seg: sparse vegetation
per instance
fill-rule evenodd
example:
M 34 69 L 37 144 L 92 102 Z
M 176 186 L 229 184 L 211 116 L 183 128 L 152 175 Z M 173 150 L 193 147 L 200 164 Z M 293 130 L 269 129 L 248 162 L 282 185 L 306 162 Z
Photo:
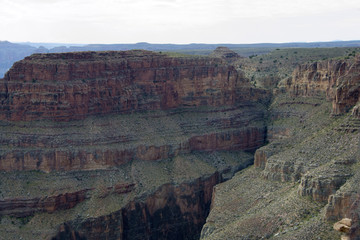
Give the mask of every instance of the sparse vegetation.
M 251 80 L 251 76 L 256 76 L 252 79 L 257 81 L 257 86 L 270 89 L 274 87 L 283 79 L 292 74 L 292 72 L 297 65 L 305 63 L 310 63 L 316 61 L 337 58 L 355 57 L 356 52 L 360 52 L 360 48 L 297 48 L 294 52 L 294 48 L 283 48 L 277 50 L 277 49 L 265 54 L 242 59 L 235 63 L 235 66 L 240 66 L 238 69 L 245 72 L 246 76 Z

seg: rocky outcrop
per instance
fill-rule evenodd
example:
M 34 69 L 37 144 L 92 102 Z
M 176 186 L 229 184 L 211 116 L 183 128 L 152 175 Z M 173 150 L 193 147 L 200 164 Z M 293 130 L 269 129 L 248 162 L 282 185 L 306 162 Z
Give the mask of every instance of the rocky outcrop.
M 240 55 L 226 47 L 218 47 L 209 55 L 212 57 L 216 57 L 224 59 L 228 61 L 233 61 L 241 57 L 240 56 Z
M 351 175 L 345 173 L 340 171 L 339 172 L 326 174 L 318 176 L 312 176 L 309 174 L 305 174 L 301 179 L 298 192 L 300 196 L 311 196 L 313 200 L 323 202 L 327 202 L 330 195 L 334 194 L 346 181 Z
M 355 118 L 360 118 L 360 104 L 358 104 L 353 108 L 352 112 L 352 116 L 357 117 Z
M 265 143 L 266 130 L 264 126 L 249 126 L 243 125 L 243 128 L 238 129 L 228 128 L 221 124 L 212 129 L 208 127 L 209 133 L 202 132 L 200 128 L 190 129 L 183 125 L 188 119 L 177 122 L 177 117 L 169 118 L 165 116 L 158 121 L 169 121 L 175 129 L 167 129 L 152 125 L 147 120 L 148 130 L 143 132 L 128 131 L 127 135 L 117 136 L 116 133 L 122 134 L 122 132 L 110 133 L 112 128 L 115 129 L 119 122 L 115 119 L 111 124 L 97 128 L 95 135 L 90 132 L 81 133 L 72 139 L 72 134 L 59 134 L 50 127 L 41 130 L 54 131 L 52 135 L 44 135 L 37 133 L 30 134 L 23 132 L 19 132 L 3 140 L 3 149 L 0 156 L 0 170 L 10 171 L 17 170 L 26 170 L 59 171 L 101 169 L 122 165 L 134 160 L 152 161 L 170 158 L 182 153 L 188 153 L 194 151 L 237 150 L 245 150 L 252 151 Z M 147 138 L 148 134 L 154 139 L 166 137 L 169 142 L 148 142 Z M 194 119 L 193 124 L 203 124 L 202 119 Z M 230 120 L 225 115 L 221 120 Z M 111 144 L 113 146 L 104 148 L 107 144 Z M 205 123 L 201 128 L 208 128 Z M 58 129 L 62 132 L 68 128 Z M 147 115 L 140 115 L 141 119 Z M 105 123 L 100 120 L 99 125 Z M 74 131 L 70 126 L 69 131 Z M 162 130 L 169 130 L 167 133 Z
M 0 216 L 28 217 L 40 212 L 52 213 L 56 211 L 59 211 L 73 208 L 78 204 L 90 198 L 94 194 L 95 188 L 88 188 L 90 189 L 85 189 L 74 192 L 66 192 L 58 195 L 52 196 L 44 196 L 44 197 L 21 199 L 17 198 L 13 199 L 9 198 L 8 199 L 0 200 Z M 108 187 L 102 190 L 98 195 L 99 198 L 104 198 L 112 194 L 126 194 L 132 192 L 135 188 L 135 183 L 130 183 L 128 184 L 117 184 L 111 187 Z
M 350 239 L 349 235 L 352 223 L 352 220 L 348 218 L 345 218 L 335 223 L 333 227 L 334 229 L 335 230 L 341 232 L 342 234 L 341 240 L 350 240 Z
M 137 159 L 148 161 L 165 159 L 184 153 L 195 151 L 236 150 L 246 150 L 253 151 L 264 143 L 266 136 L 266 130 L 263 123 L 264 111 L 257 102 L 265 102 L 269 99 L 266 91 L 252 88 L 242 74 L 218 58 L 197 58 L 191 57 L 175 58 L 162 54 L 141 50 L 119 52 L 87 52 L 52 54 L 35 54 L 16 63 L 0 82 L 0 117 L 3 121 L 0 125 L 0 171 L 27 170 L 57 171 L 101 169 L 121 165 Z M 202 116 L 194 117 L 195 112 Z M 141 126 L 147 126 L 141 132 Z M 87 119 L 83 122 L 74 120 Z
M 348 232 L 350 239 L 359 239 L 360 233 L 360 228 L 359 224 L 360 216 L 359 217 L 360 209 L 360 196 L 358 193 L 350 192 L 340 192 L 330 196 L 328 201 L 328 205 L 326 206 L 325 219 L 332 221 L 337 221 L 343 218 L 351 218 L 353 223 L 350 228 Z
M 208 214 L 214 185 L 233 176 L 235 172 L 250 165 L 254 158 L 247 152 L 253 152 L 266 141 L 266 128 L 264 120 L 266 109 L 263 103 L 269 101 L 268 91 L 253 88 L 240 72 L 220 58 L 170 57 L 166 55 L 147 51 L 127 51 L 123 52 L 91 52 L 52 54 L 36 54 L 16 63 L 0 82 L 0 168 L 2 179 L 25 179 L 12 189 L 2 185 L 6 192 L 0 192 L 0 213 L 5 224 L 13 224 L 16 229 L 15 235 L 27 239 L 106 239 L 197 239 Z M 24 229 L 31 226 L 38 226 L 42 229 L 31 233 Z M 0 234 L 14 234 L 6 227 L 0 227 Z M 24 222 L 8 220 L 14 217 L 27 218 Z M 44 186 L 39 189 L 43 181 L 52 182 L 51 186 Z
M 268 156 L 269 153 L 266 151 L 262 149 L 257 149 L 254 156 L 254 166 L 257 168 L 263 169 L 265 168 Z
M 345 61 L 331 60 L 329 61 L 325 61 L 315 62 L 310 64 L 306 64 L 298 66 L 294 71 L 291 79 L 288 80 L 287 86 L 287 90 L 291 95 L 296 96 L 314 96 L 327 94 L 325 95 L 330 99 L 334 98 L 334 94 L 333 87 L 335 87 L 338 79 L 346 74 L 352 63 Z
M 121 52 L 86 52 L 55 54 L 35 54 L 16 63 L 14 65 L 0 82 L 0 100 L 2 104 L 0 110 L 0 120 L 23 121 L 46 119 L 65 121 L 76 119 L 82 119 L 90 115 L 102 115 L 110 113 L 118 113 L 192 106 L 218 106 L 229 105 L 254 99 L 255 91 L 244 78 L 235 68 L 227 65 L 219 58 L 174 58 L 148 51 L 136 50 Z
M 36 171 L 0 172 L 0 198 L 8 203 L 2 205 L 0 220 L 0 235 L 8 238 L 39 239 L 71 239 L 71 237 L 91 239 L 167 239 L 171 238 L 188 239 L 196 239 L 208 213 L 211 199 L 213 186 L 227 178 L 231 178 L 235 172 L 249 166 L 253 160 L 251 154 L 239 151 L 194 152 L 159 161 L 150 161 L 134 160 L 127 164 L 114 168 L 102 170 L 78 171 L 55 171 L 48 173 Z M 45 200 L 58 195 L 62 196 L 81 191 L 88 188 L 85 199 L 73 198 L 71 206 L 63 208 L 59 205 L 52 209 L 41 209 L 36 199 Z M 37 204 L 29 204 L 25 207 L 19 205 L 17 199 Z M 8 185 L 12 182 L 14 186 Z
M 211 201 L 213 186 L 220 181 L 219 174 L 216 173 L 211 176 L 206 178 L 200 179 L 190 183 L 183 183 L 177 186 L 171 184 L 167 184 L 161 187 L 153 194 L 149 196 L 143 201 L 137 200 L 133 201 L 119 211 L 114 212 L 109 215 L 83 220 L 82 222 L 76 221 L 64 223 L 59 229 L 58 234 L 51 239 L 61 239 L 143 239 L 198 239 L 202 226 L 205 222 Z
M 54 196 L 48 196 L 43 198 L 25 199 L 10 199 L 0 200 L 0 216 L 9 215 L 7 216 L 24 217 L 30 216 L 38 212 L 46 212 L 51 213 L 58 210 L 64 210 L 72 208 L 81 202 L 89 198 L 89 192 L 93 189 L 85 189 L 80 191 L 74 192 L 70 192 Z
M 349 68 L 345 74 L 337 80 L 335 93 L 335 97 L 333 101 L 333 114 L 339 114 L 343 113 L 347 111 L 355 105 L 360 99 L 360 55 L 355 60 L 349 67 Z
M 333 60 L 317 62 L 301 65 L 294 70 L 292 78 L 287 81 L 287 91 L 293 96 L 320 96 L 325 94 L 328 99 L 332 101 L 333 105 L 332 114 L 340 114 L 347 111 L 359 101 L 360 81 L 360 58 L 358 57 L 351 60 Z

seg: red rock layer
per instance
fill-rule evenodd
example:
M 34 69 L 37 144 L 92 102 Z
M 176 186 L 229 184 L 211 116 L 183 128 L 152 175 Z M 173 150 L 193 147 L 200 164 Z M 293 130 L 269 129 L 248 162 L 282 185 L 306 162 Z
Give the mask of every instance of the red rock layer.
M 92 189 L 86 189 L 81 191 L 73 192 L 69 192 L 62 194 L 54 196 L 48 196 L 43 198 L 23 199 L 10 199 L 0 200 L 0 215 L 8 215 L 18 217 L 23 217 L 32 215 L 36 212 L 46 212 L 51 213 L 57 210 L 63 210 L 72 208 L 79 203 L 85 200 L 89 197 L 88 192 Z
M 174 58 L 153 52 L 137 50 L 139 51 L 111 52 L 88 52 L 53 54 L 35 54 L 16 63 L 14 65 L 0 82 L 0 100 L 2 104 L 0 108 L 0 118 L 15 121 L 26 121 L 42 119 L 50 119 L 64 121 L 75 119 L 82 119 L 89 115 L 142 110 L 167 109 L 182 106 L 199 106 L 203 105 L 214 106 L 230 105 L 236 102 L 254 98 L 247 81 L 232 67 L 225 64 L 221 59 L 201 58 Z
M 334 60 L 317 62 L 310 64 L 301 65 L 294 70 L 292 78 L 287 82 L 287 88 L 291 95 L 296 96 L 313 96 L 322 95 L 325 93 L 328 99 L 333 101 L 333 114 L 340 114 L 347 111 L 359 101 L 360 83 L 360 58 L 358 57 L 352 60 Z
M 0 200 L 0 216 L 5 215 L 13 216 L 18 217 L 25 217 L 33 215 L 39 212 L 43 212 L 52 213 L 59 210 L 64 210 L 69 209 L 74 207 L 78 204 L 90 198 L 93 193 L 94 188 L 88 188 L 90 189 L 85 189 L 74 192 L 67 192 L 62 194 L 51 196 L 32 198 L 14 198 L 16 199 L 11 198 L 2 200 Z M 125 194 L 131 192 L 135 189 L 135 183 L 128 183 L 126 184 L 119 184 L 103 189 L 99 197 L 104 198 L 109 195 L 114 194 Z
M 194 136 L 179 145 L 162 145 L 158 146 L 141 144 L 121 150 L 115 149 L 102 149 L 101 145 L 97 149 L 89 150 L 82 149 L 78 151 L 58 149 L 28 150 L 14 150 L 0 155 L 0 170 L 10 171 L 17 170 L 41 170 L 47 172 L 57 170 L 79 170 L 102 169 L 113 166 L 118 166 L 135 159 L 150 161 L 164 159 L 175 156 L 180 153 L 186 153 L 198 150 L 203 151 L 226 150 L 247 150 L 251 151 L 263 145 L 265 140 L 265 127 L 252 127 L 242 129 L 212 133 L 205 135 Z

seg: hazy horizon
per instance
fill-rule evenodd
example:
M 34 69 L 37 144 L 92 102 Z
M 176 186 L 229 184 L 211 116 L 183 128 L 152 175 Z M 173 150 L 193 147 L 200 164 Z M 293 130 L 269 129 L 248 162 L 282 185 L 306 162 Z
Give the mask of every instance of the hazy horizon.
M 360 33 L 356 30 L 360 25 L 360 7 L 357 0 L 345 0 L 340 2 L 332 0 L 295 0 L 291 1 L 279 0 L 254 0 L 250 2 L 243 0 L 191 0 L 155 0 L 151 1 L 137 0 L 45 0 L 0 0 L 0 40 L 6 40 L 12 42 L 56 43 L 73 44 L 114 44 L 118 43 L 131 44 L 142 42 L 146 42 L 154 44 L 188 44 L 193 43 L 216 44 L 246 44 L 269 43 L 308 42 L 347 41 L 360 39 Z

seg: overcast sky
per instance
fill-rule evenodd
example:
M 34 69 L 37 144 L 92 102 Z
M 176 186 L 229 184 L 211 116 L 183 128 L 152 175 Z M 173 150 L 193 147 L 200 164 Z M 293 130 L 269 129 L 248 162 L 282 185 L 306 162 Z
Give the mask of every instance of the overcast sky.
M 20 42 L 26 41 L 39 42 L 86 43 L 134 43 L 139 42 L 162 43 L 249 43 L 272 42 L 300 42 L 346 40 L 360 40 L 360 0 L 146 0 L 0 0 L 0 40 Z

